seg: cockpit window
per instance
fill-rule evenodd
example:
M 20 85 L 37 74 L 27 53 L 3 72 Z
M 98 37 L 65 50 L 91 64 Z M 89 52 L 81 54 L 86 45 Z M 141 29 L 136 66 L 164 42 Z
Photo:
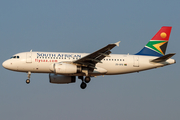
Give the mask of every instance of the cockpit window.
M 16 58 L 16 56 L 12 56 L 11 58 Z
M 21 58 L 18 56 L 12 56 L 11 58 L 17 59 Z

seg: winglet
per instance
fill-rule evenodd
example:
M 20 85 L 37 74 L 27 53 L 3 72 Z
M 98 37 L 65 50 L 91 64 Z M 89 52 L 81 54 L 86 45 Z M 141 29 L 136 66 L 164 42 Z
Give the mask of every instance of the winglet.
M 119 43 L 122 41 L 117 41 L 119 42 L 115 43 L 114 44 L 119 47 Z

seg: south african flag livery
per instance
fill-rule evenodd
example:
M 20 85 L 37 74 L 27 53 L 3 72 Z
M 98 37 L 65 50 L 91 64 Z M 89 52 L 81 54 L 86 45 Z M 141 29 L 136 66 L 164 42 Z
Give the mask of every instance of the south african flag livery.
M 146 45 L 140 52 L 135 55 L 145 55 L 152 56 L 156 56 L 160 57 L 165 55 L 167 45 L 169 40 L 171 29 L 172 27 L 163 26 L 155 35 Z

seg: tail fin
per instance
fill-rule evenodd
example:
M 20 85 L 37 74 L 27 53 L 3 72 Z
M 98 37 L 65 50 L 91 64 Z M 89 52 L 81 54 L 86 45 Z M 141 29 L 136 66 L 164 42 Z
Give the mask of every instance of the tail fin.
M 145 55 L 152 56 L 156 56 L 160 57 L 165 55 L 167 45 L 169 40 L 171 29 L 173 27 L 163 26 L 155 35 L 146 45 L 141 51 L 136 54 L 137 55 Z

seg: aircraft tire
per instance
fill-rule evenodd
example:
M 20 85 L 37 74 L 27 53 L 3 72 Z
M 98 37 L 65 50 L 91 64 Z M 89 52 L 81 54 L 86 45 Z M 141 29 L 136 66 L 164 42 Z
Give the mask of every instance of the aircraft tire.
M 91 79 L 88 75 L 87 78 L 86 76 L 84 81 L 87 83 L 88 83 L 92 80 Z
M 28 85 L 30 83 L 30 79 L 27 79 L 26 82 Z
M 87 86 L 88 85 L 84 82 L 82 82 L 80 86 L 82 88 L 80 89 L 85 89 Z

